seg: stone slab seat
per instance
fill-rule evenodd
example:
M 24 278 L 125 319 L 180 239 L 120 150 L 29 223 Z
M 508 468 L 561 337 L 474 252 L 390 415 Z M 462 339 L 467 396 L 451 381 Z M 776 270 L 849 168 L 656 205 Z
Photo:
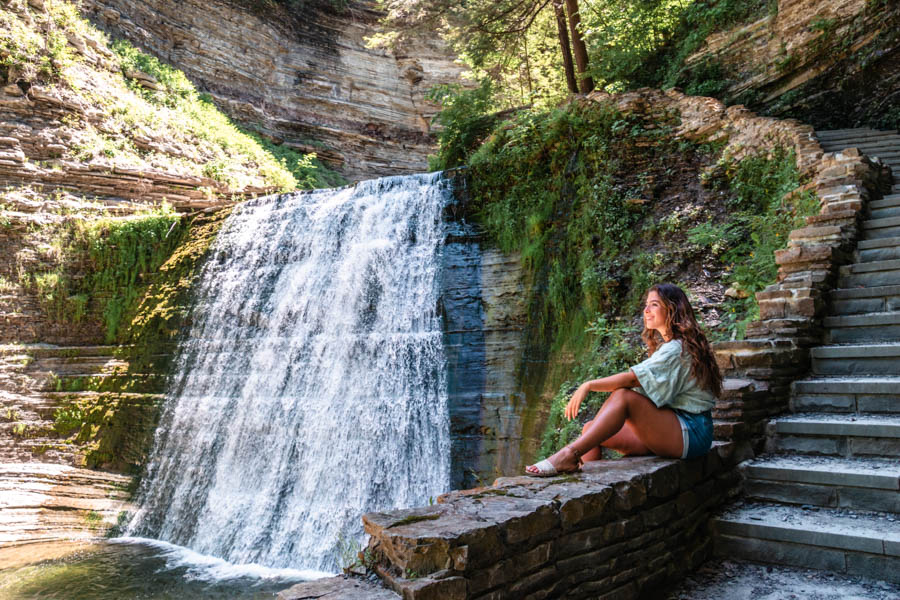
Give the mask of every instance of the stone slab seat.
M 775 455 L 762 457 L 743 463 L 740 468 L 745 479 L 743 489 L 746 497 L 764 501 L 825 507 L 900 513 L 900 462 L 882 459 L 847 459 L 839 457 L 784 456 Z
M 824 324 L 827 329 L 826 337 L 828 343 L 835 344 L 867 343 L 878 342 L 893 342 L 900 339 L 900 312 L 896 311 L 887 312 L 869 313 L 831 316 L 824 319 Z
M 824 346 L 811 349 L 812 371 L 815 375 L 838 376 L 876 375 L 900 377 L 900 343 L 892 344 L 867 344 Z
M 892 286 L 877 286 L 862 288 L 847 288 L 832 290 L 828 296 L 831 306 L 831 316 L 837 316 L 861 313 L 873 313 L 892 312 L 900 309 L 900 285 Z
M 900 415 L 892 414 L 875 415 L 814 413 L 789 415 L 772 420 L 768 425 L 767 450 L 781 454 L 788 453 L 852 457 L 885 457 L 900 458 Z
M 851 513 L 842 509 L 821 509 L 812 511 L 793 506 L 748 503 L 711 519 L 715 553 L 733 559 L 742 559 L 820 569 L 890 581 L 900 581 L 900 520 L 868 513 Z
M 587 463 L 581 473 L 545 478 L 522 476 L 498 478 L 492 486 L 447 492 L 433 505 L 363 515 L 364 530 L 370 535 L 369 547 L 376 558 L 375 570 L 403 599 L 508 598 L 602 597 L 605 593 L 630 598 L 664 583 L 679 570 L 694 568 L 707 557 L 710 544 L 704 531 L 710 510 L 736 491 L 738 476 L 733 466 L 750 453 L 749 445 L 717 441 L 707 456 L 684 461 L 652 457 L 636 457 Z
M 900 415 L 900 377 L 867 377 L 843 378 L 818 378 L 795 381 L 792 385 L 790 405 L 792 411 L 801 412 L 815 411 L 819 412 L 836 413 L 880 414 L 884 413 Z

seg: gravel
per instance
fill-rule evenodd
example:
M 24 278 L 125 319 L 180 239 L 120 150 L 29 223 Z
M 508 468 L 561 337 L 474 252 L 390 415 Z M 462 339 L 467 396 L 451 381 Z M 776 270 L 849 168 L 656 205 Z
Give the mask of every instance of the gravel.
M 824 571 L 718 559 L 706 563 L 697 571 L 686 578 L 681 585 L 664 596 L 664 600 L 897 600 L 900 596 L 900 584 L 869 579 Z

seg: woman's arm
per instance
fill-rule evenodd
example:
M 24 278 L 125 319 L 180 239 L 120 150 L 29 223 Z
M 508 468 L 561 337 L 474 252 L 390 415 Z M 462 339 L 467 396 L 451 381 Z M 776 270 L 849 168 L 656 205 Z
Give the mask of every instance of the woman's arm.
M 620 388 L 628 388 L 635 387 L 639 385 L 637 378 L 631 370 L 603 378 L 592 380 L 585 382 L 576 390 L 565 409 L 565 417 L 569 420 L 574 419 L 577 415 L 581 404 L 589 392 L 610 392 Z

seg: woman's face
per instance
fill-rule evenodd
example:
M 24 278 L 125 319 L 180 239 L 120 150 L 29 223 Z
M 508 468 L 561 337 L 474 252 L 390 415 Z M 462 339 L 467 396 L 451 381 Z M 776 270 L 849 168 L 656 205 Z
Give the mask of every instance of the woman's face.
M 650 291 L 647 297 L 645 307 L 643 312 L 644 324 L 647 329 L 652 329 L 659 330 L 664 337 L 668 333 L 666 325 L 667 321 L 667 311 L 665 306 L 656 291 Z

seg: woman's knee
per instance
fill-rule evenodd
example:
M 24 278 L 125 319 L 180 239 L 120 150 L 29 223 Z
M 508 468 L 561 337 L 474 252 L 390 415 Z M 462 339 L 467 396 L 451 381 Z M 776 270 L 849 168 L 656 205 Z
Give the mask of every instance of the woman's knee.
M 626 388 L 618 388 L 612 392 L 606 402 L 621 403 L 627 404 L 628 399 L 629 395 L 628 392 L 631 391 Z
M 593 420 L 590 420 L 585 423 L 582 429 L 582 434 L 586 433 L 588 429 L 591 425 L 593 422 Z

